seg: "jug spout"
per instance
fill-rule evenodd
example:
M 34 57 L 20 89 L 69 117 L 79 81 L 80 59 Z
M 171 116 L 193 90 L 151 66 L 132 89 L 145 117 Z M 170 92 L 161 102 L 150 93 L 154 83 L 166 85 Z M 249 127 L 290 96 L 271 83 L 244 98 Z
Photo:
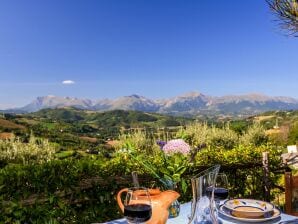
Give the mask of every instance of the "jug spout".
M 151 196 L 151 200 L 153 209 L 152 211 L 152 215 L 151 219 L 145 224 L 165 224 L 167 221 L 169 214 L 169 213 L 168 209 L 173 202 L 180 196 L 180 194 L 176 192 L 171 190 L 167 190 L 167 191 L 160 192 L 160 194 L 154 195 Z

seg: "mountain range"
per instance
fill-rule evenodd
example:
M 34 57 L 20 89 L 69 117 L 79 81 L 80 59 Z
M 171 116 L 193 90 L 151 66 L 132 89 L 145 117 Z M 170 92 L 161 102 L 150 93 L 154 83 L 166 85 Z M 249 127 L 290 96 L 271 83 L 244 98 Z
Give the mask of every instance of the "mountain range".
M 298 109 L 298 100 L 290 97 L 273 97 L 260 94 L 232 95 L 223 96 L 219 97 L 215 96 L 210 96 L 197 92 L 191 92 L 186 94 L 167 99 L 157 100 L 150 99 L 139 95 L 135 95 L 125 96 L 114 99 L 103 99 L 95 100 L 67 97 L 51 96 L 53 95 L 38 97 L 24 107 L 7 110 L 6 112 L 21 112 L 25 113 L 34 112 L 42 109 L 51 108 L 73 107 L 79 109 L 98 111 L 105 111 L 118 109 L 125 110 L 133 110 L 137 111 L 161 113 L 175 115 L 186 115 L 190 116 L 195 115 L 251 115 L 267 111 L 276 110 L 294 110 Z

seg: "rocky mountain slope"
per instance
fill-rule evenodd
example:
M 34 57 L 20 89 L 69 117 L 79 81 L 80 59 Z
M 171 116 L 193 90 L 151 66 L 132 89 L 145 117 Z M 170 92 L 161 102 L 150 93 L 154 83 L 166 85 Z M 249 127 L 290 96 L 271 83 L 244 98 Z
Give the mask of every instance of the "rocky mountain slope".
M 191 92 L 186 94 L 168 99 L 154 100 L 138 95 L 125 96 L 114 99 L 101 99 L 93 101 L 88 99 L 81 99 L 68 97 L 48 96 L 38 97 L 31 103 L 21 108 L 17 108 L 14 110 L 29 112 L 33 112 L 47 108 L 55 108 L 72 107 L 80 109 L 84 109 L 98 111 L 105 111 L 118 109 L 160 113 L 178 115 L 247 115 L 251 115 L 272 110 L 294 110 L 298 109 L 298 100 L 290 97 L 273 97 L 260 94 L 233 95 L 217 97 L 205 95 L 197 92 Z

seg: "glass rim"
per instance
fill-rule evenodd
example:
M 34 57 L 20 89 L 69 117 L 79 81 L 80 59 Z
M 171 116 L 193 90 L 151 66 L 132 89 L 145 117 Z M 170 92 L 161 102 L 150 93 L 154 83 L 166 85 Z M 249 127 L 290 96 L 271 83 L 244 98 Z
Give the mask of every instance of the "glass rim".
M 199 173 L 191 178 L 192 179 L 196 179 L 200 177 L 200 176 L 204 176 L 208 174 L 209 173 L 218 173 L 220 169 L 220 165 L 218 164 L 215 165 L 204 170 Z

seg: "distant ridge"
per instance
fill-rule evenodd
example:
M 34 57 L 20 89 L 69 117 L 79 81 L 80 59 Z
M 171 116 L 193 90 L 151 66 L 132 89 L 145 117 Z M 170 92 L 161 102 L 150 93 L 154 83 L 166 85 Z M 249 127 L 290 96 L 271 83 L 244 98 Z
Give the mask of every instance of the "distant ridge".
M 38 97 L 33 101 L 29 104 L 21 108 L 18 108 L 22 111 L 31 112 L 35 112 L 41 109 L 49 108 L 70 107 L 74 107 L 80 109 L 88 109 L 93 106 L 93 102 L 91 100 L 87 99 L 82 99 L 67 97 L 62 97 L 50 95 L 46 96 Z
M 294 98 L 281 96 L 277 97 L 266 96 L 266 95 L 257 93 L 242 95 L 231 95 L 215 97 L 206 95 L 198 92 L 191 92 L 182 95 L 167 99 L 158 100 L 154 100 L 135 94 L 129 96 L 125 96 L 114 99 L 100 99 L 96 100 L 73 98 L 72 97 L 48 96 L 37 97 L 35 100 L 23 107 L 7 110 L 9 112 L 35 112 L 42 109 L 51 108 L 55 108 L 72 107 L 85 110 L 104 111 L 119 109 L 122 110 L 131 110 L 147 112 L 152 112 L 176 115 L 186 115 L 190 116 L 195 115 L 231 115 L 235 116 L 251 115 L 267 111 L 276 110 L 298 110 L 298 100 Z

